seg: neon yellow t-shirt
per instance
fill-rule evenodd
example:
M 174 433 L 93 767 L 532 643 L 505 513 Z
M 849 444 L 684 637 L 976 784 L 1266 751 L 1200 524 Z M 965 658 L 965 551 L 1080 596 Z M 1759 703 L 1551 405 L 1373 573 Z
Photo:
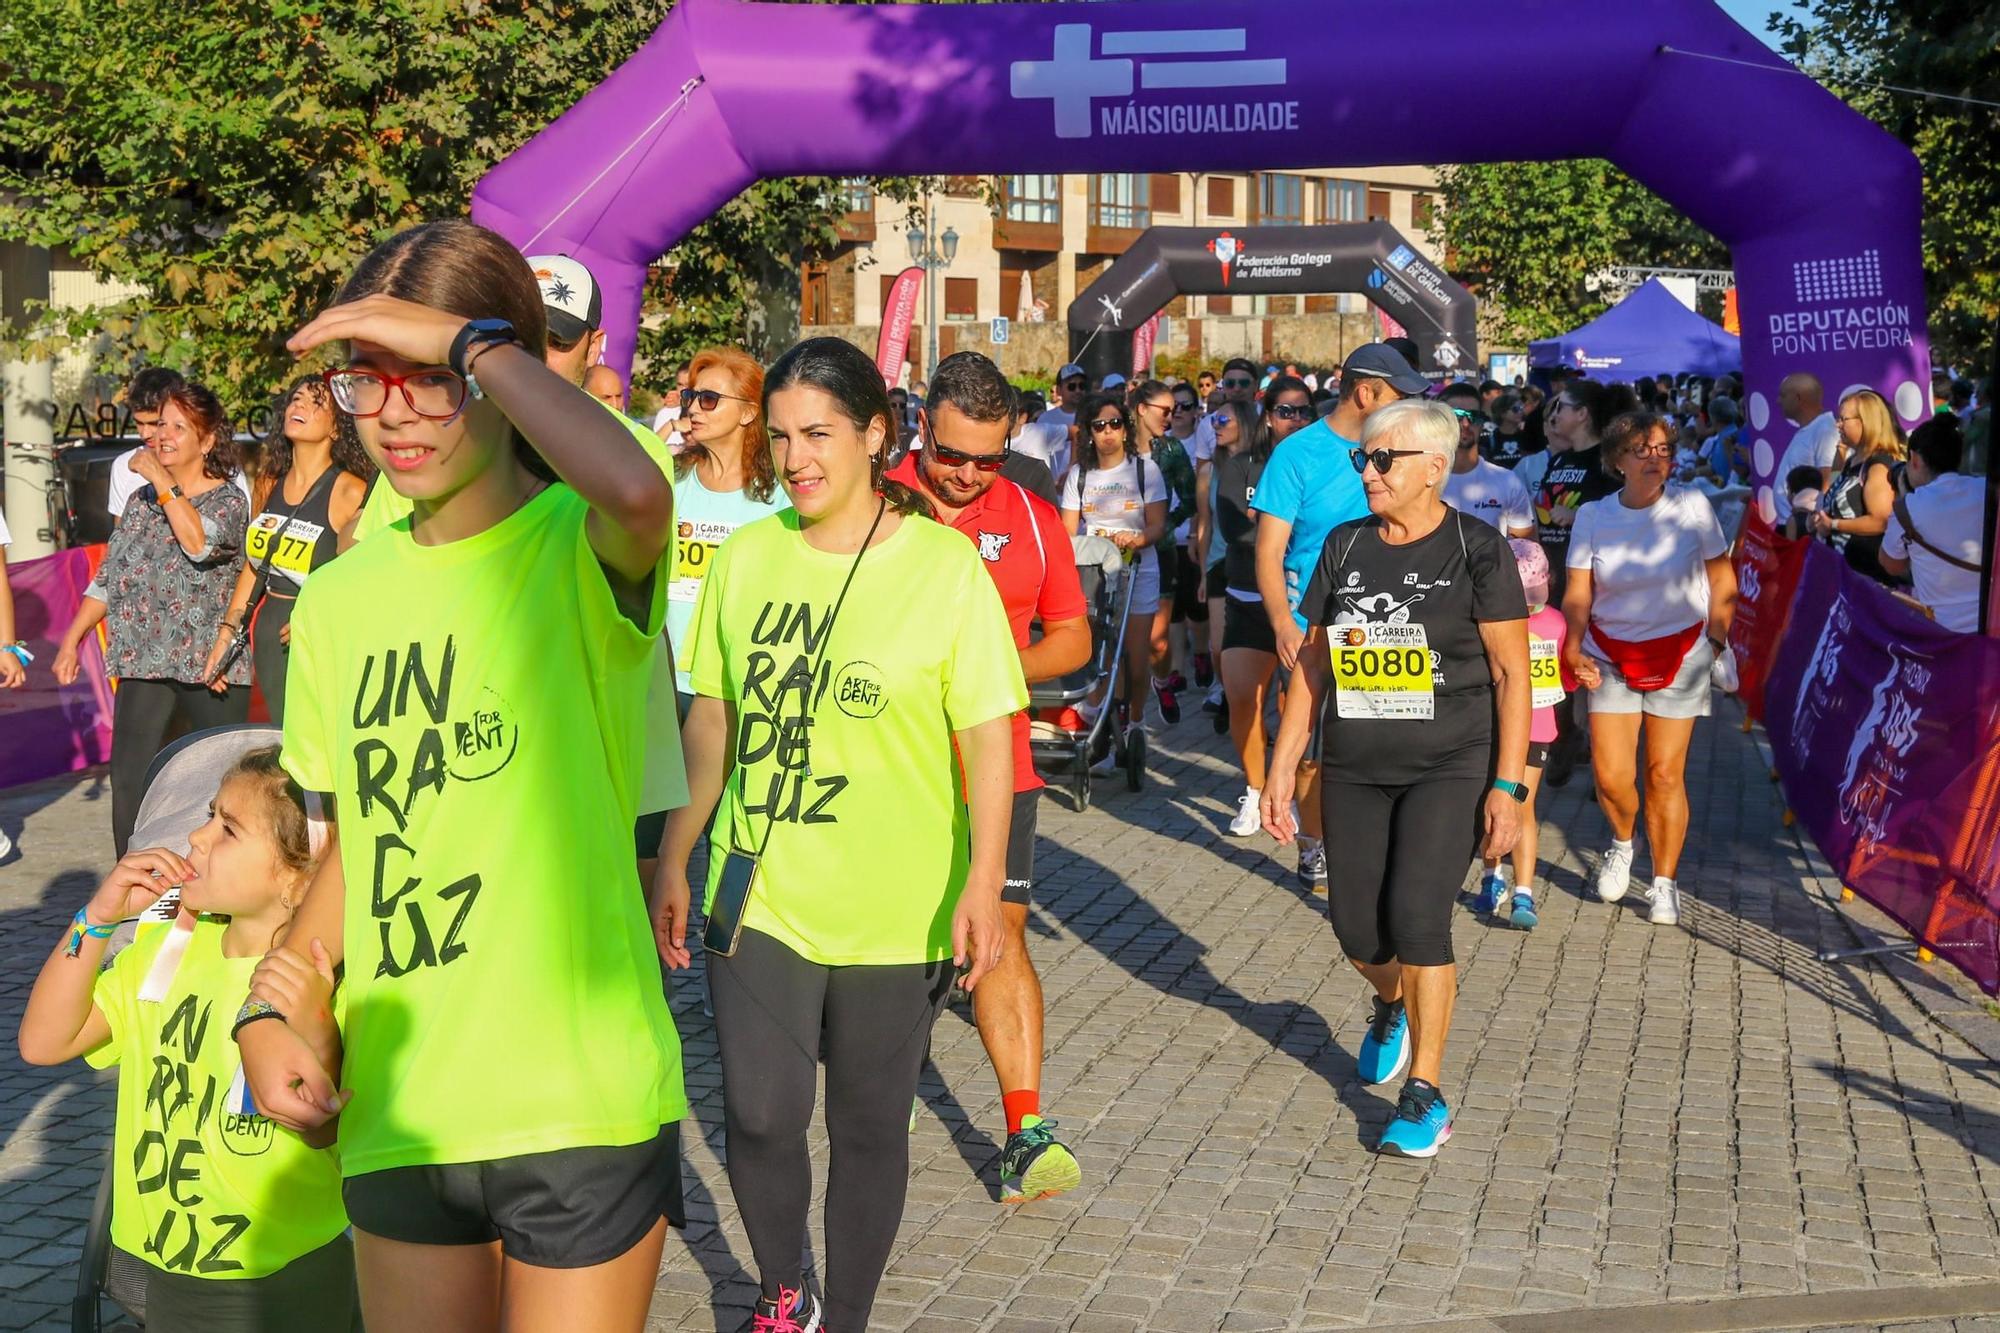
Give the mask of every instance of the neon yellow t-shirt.
M 755 851 L 773 805 L 778 813 L 744 923 L 824 966 L 929 962 L 951 956 L 950 919 L 967 872 L 968 821 L 952 733 L 1025 708 L 1028 695 L 1006 613 L 973 545 L 947 526 L 911 517 L 862 558 L 831 635 L 806 722 L 803 685 L 854 556 L 816 551 L 801 536 L 795 511 L 740 527 L 719 549 L 696 604 L 687 653 L 695 692 L 737 702 L 739 732 L 709 860 L 711 898 L 726 846 Z
M 663 638 L 650 672 L 645 724 L 646 764 L 637 813 L 648 814 L 679 808 L 688 802 L 684 759 L 680 742 L 674 654 Z M 371 487 L 354 529 L 356 543 L 412 514 L 412 502 L 397 493 L 384 477 L 379 477 Z M 674 477 L 671 451 L 654 432 L 624 414 L 613 413 L 670 479 Z
M 260 957 L 226 958 L 220 949 L 226 923 L 206 918 L 198 922 L 164 1000 L 141 1001 L 137 995 L 171 925 L 149 924 L 95 981 L 93 1000 L 110 1023 L 111 1039 L 85 1056 L 92 1067 L 122 1066 L 116 1105 L 113 1240 L 119 1247 L 163 1270 L 206 1279 L 247 1279 L 267 1276 L 335 1239 L 346 1227 L 336 1153 L 307 1147 L 295 1134 L 258 1115 L 231 1111 L 231 1090 L 241 1064 L 230 1030 Z
M 482 1161 L 579 1146 L 635 1144 L 686 1113 L 680 1052 L 632 859 L 631 828 L 638 798 L 647 679 L 663 627 L 668 556 L 662 553 L 644 626 L 624 616 L 586 534 L 587 504 L 566 486 L 551 485 L 493 528 L 445 546 L 418 546 L 403 521 L 315 572 L 293 614 L 283 758 L 302 787 L 335 793 L 345 881 L 346 1020 L 343 1083 L 356 1093 L 341 1120 L 342 1167 L 349 1176 L 405 1165 Z

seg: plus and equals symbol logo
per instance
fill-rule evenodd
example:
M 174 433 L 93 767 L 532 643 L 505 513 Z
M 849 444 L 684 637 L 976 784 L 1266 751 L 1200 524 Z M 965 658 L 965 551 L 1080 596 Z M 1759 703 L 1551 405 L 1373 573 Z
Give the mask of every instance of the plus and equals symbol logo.
M 1286 59 L 1132 60 L 1132 56 L 1206 56 L 1247 50 L 1247 29 L 1229 28 L 1105 32 L 1102 37 L 1102 59 L 1093 56 L 1093 29 L 1089 23 L 1061 24 L 1055 28 L 1052 58 L 1044 61 L 1015 61 L 1011 67 L 1011 94 L 1017 99 L 1047 99 L 1053 103 L 1057 138 L 1081 138 L 1092 136 L 1091 106 L 1097 98 L 1130 98 L 1136 87 L 1151 90 L 1230 89 L 1285 84 Z

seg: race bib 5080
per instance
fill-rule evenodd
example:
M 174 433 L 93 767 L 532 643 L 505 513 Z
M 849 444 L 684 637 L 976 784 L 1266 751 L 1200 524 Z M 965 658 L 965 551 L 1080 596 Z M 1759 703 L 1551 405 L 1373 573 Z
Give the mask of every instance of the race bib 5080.
M 1329 628 L 1337 717 L 1355 719 L 1429 720 L 1436 715 L 1431 657 L 1424 627 L 1418 624 L 1370 623 Z

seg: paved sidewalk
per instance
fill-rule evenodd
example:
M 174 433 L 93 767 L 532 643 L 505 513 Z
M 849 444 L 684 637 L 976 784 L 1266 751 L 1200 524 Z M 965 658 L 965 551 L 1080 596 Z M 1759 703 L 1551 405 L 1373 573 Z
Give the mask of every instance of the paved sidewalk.
M 1239 786 L 1201 714 L 1157 738 L 1154 781 L 1142 795 L 1100 779 L 1098 806 L 1079 814 L 1045 797 L 1032 947 L 1048 994 L 1047 1104 L 1085 1165 L 1085 1187 L 1072 1197 L 1011 1211 L 996 1204 L 1000 1098 L 964 1005 L 939 1023 L 916 1134 L 906 1220 L 876 1314 L 881 1329 L 1112 1330 L 1312 1329 L 1453 1319 L 1466 1328 L 1848 1326 L 1992 1327 L 2000 1292 L 2000 1069 L 1937 1023 L 1876 964 L 1819 965 L 1813 951 L 1851 943 L 1780 814 L 1761 759 L 1727 702 L 1697 732 L 1691 775 L 1695 818 L 1681 927 L 1651 928 L 1632 899 L 1613 908 L 1580 898 L 1603 826 L 1581 778 L 1546 804 L 1542 851 L 1553 860 L 1540 929 L 1528 935 L 1458 917 L 1461 986 L 1445 1085 L 1459 1115 L 1453 1142 L 1430 1164 L 1371 1155 L 1396 1091 L 1356 1085 L 1353 1058 L 1366 1013 L 1362 986 L 1337 956 L 1322 900 L 1300 891 L 1268 839 L 1220 835 Z M 0 1327 L 56 1327 L 108 1129 L 108 1083 L 84 1069 L 25 1070 L 8 1045 L 0 1067 Z M 20 837 L 23 851 L 0 867 L 0 1028 L 11 1034 L 41 955 L 108 862 L 108 796 L 96 777 L 0 795 L 0 827 Z M 669 1244 L 652 1321 L 658 1329 L 742 1330 L 755 1289 L 722 1167 L 717 1049 L 693 980 L 677 978 L 675 999 L 701 1131 L 687 1135 L 691 1228 Z M 1750 1305 L 1737 1298 L 1860 1292 L 1873 1297 Z M 1580 1323 L 1521 1315 L 1641 1307 Z M 1978 1000 L 1942 977 L 1935 994 L 1971 1011 Z

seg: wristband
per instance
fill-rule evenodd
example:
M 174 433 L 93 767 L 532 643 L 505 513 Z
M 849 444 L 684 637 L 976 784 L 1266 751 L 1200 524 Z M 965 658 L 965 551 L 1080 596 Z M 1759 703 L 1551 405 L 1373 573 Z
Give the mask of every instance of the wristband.
M 115 933 L 117 925 L 100 926 L 89 923 L 85 908 L 79 908 L 72 919 L 65 949 L 65 957 L 78 958 L 84 938 L 107 939 Z
M 23 641 L 17 641 L 11 644 L 0 645 L 0 652 L 6 652 L 17 658 L 23 667 L 31 665 L 35 659 Z
M 1519 803 L 1525 803 L 1528 797 L 1528 789 L 1524 783 L 1514 782 L 1499 778 L 1495 778 L 1491 784 L 1492 789 L 1506 794 Z
M 288 1021 L 283 1013 L 274 1005 L 268 1001 L 253 997 L 246 1000 L 239 1010 L 231 1029 L 231 1037 L 233 1041 L 243 1028 L 255 1022 L 270 1019 Z

